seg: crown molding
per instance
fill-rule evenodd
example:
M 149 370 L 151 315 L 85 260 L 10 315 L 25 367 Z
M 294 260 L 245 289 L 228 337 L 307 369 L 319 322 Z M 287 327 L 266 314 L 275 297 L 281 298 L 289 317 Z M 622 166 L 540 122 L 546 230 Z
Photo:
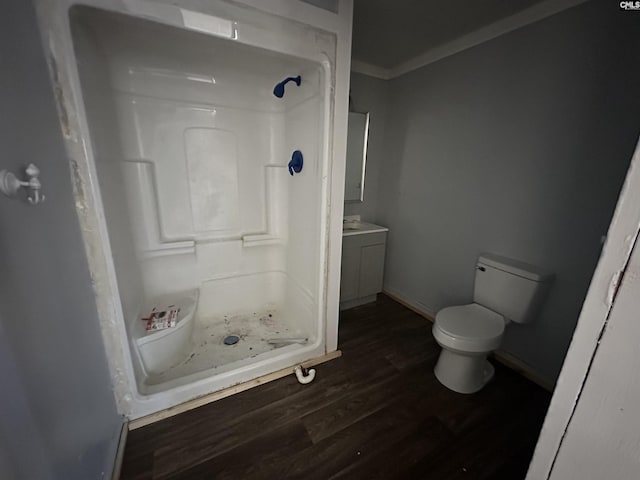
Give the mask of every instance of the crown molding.
M 425 66 L 513 31 L 583 3 L 588 0 L 547 0 L 510 16 L 490 24 L 452 41 L 431 49 L 409 60 L 390 68 L 379 67 L 371 64 L 353 59 L 351 70 L 363 74 L 386 80 L 395 78 Z
M 366 62 L 360 61 L 356 59 L 352 59 L 351 64 L 351 71 L 354 72 L 359 73 L 380 79 L 387 80 L 391 79 L 391 69 L 386 68 L 377 66 Z

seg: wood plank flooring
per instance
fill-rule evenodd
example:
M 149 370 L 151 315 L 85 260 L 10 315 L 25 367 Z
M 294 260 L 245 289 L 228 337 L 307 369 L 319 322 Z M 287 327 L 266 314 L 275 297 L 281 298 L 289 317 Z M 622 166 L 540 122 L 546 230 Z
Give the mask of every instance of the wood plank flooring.
M 449 391 L 438 383 L 432 371 L 440 351 L 431 334 L 431 323 L 384 295 L 379 295 L 377 302 L 343 312 L 340 321 L 339 344 L 344 356 L 318 367 L 315 381 L 308 385 L 300 385 L 293 375 L 139 429 L 129 432 L 121 478 L 125 480 L 178 479 L 501 479 L 517 480 L 524 478 L 550 398 L 547 392 L 503 366 L 496 365 L 496 377 L 483 391 L 472 395 L 462 395 Z

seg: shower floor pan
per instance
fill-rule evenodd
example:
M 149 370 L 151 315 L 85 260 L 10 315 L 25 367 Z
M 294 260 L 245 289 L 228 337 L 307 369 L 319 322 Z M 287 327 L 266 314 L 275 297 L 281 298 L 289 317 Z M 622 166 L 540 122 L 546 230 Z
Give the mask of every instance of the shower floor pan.
M 142 381 L 144 389 L 148 394 L 171 387 L 176 382 L 204 371 L 209 375 L 229 370 L 244 360 L 249 360 L 276 349 L 292 344 L 291 340 L 301 340 L 302 344 L 306 344 L 306 335 L 286 322 L 277 308 L 265 308 L 245 313 L 224 314 L 197 318 L 194 327 L 191 348 L 183 361 L 161 373 L 149 375 Z M 232 345 L 226 345 L 223 340 L 232 335 L 239 337 L 239 341 Z M 210 372 L 214 369 L 220 371 Z

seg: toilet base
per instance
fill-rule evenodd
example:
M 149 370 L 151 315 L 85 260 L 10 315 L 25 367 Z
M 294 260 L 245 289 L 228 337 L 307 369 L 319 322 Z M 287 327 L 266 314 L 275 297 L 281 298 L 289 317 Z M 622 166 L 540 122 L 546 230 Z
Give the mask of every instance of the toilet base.
M 487 359 L 488 353 L 463 354 L 443 348 L 441 352 L 437 363 L 434 370 L 435 375 L 439 382 L 449 389 L 459 393 L 468 394 L 474 393 L 482 389 L 494 376 L 494 367 Z

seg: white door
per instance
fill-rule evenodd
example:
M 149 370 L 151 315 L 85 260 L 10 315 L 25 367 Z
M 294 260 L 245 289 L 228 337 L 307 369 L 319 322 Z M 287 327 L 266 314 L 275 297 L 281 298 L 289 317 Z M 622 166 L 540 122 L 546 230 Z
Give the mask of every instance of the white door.
M 35 163 L 41 170 L 40 178 L 47 201 L 37 206 L 29 205 L 22 193 L 15 199 L 0 194 L 0 392 L 0 479 L 73 479 L 108 478 L 112 470 L 122 419 L 116 411 L 86 258 L 73 198 L 69 163 L 65 152 L 52 89 L 31 2 L 22 0 L 3 1 L 0 18 L 0 170 L 10 171 L 23 178 L 26 164 Z
M 640 227 L 640 152 L 637 148 L 608 233 L 608 238 L 588 292 L 571 345 L 564 363 L 526 480 L 555 480 L 592 479 L 623 480 L 640 478 L 640 347 L 640 246 L 638 242 Z

